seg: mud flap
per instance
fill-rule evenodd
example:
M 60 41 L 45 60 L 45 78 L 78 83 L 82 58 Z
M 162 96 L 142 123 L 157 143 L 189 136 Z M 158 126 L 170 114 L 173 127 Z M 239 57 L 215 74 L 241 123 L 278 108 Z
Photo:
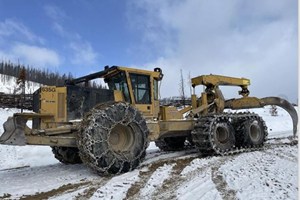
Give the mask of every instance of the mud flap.
M 275 105 L 280 107 L 287 111 L 291 117 L 293 122 L 293 135 L 295 138 L 297 134 L 297 130 L 298 118 L 297 112 L 293 105 L 286 100 L 278 97 L 267 97 L 260 99 L 260 100 L 263 105 L 263 106 L 270 105 Z
M 0 144 L 13 145 L 17 145 L 22 146 L 26 145 L 27 141 L 26 143 L 25 131 L 26 127 L 29 128 L 26 125 L 27 119 L 25 119 L 19 116 L 15 116 L 13 117 L 9 117 L 7 121 L 3 124 L 4 132 L 0 137 Z

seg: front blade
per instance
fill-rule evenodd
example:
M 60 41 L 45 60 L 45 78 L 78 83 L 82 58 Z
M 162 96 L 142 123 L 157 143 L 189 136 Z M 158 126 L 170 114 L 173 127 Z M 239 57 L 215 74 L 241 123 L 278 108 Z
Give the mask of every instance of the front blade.
M 7 121 L 3 124 L 4 132 L 0 137 L 0 144 L 14 145 L 18 145 L 21 146 L 26 145 L 25 128 L 27 120 L 21 117 L 9 117 Z

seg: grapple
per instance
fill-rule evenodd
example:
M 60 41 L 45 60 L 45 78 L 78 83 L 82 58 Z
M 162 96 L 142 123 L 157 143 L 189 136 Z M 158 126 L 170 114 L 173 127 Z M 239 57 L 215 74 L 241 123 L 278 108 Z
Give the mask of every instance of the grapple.
M 225 108 L 236 109 L 243 109 L 256 108 L 260 108 L 269 105 L 275 105 L 284 109 L 284 110 L 288 112 L 292 119 L 293 125 L 293 136 L 296 137 L 297 135 L 298 116 L 296 110 L 292 104 L 286 100 L 278 97 L 267 97 L 259 99 L 260 98 L 252 97 L 242 97 L 244 98 L 236 99 L 232 99 L 225 101 Z
M 261 99 L 262 103 L 264 106 L 269 105 L 274 105 L 278 106 L 282 108 L 286 111 L 288 112 L 292 119 L 293 123 L 293 134 L 295 138 L 297 134 L 298 117 L 297 112 L 293 105 L 286 100 L 278 97 L 266 97 Z

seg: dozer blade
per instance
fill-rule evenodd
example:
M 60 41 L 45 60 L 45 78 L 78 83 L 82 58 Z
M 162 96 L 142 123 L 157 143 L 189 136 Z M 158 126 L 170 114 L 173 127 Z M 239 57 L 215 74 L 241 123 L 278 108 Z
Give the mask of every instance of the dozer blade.
M 0 144 L 14 145 L 18 145 L 21 146 L 26 145 L 26 141 L 25 132 L 26 124 L 27 120 L 19 116 L 15 116 L 13 117 L 9 117 L 7 121 L 3 124 L 4 132 L 0 137 Z
M 298 115 L 296 110 L 293 105 L 286 100 L 278 97 L 267 97 L 260 99 L 260 100 L 263 105 L 263 106 L 270 105 L 275 105 L 280 107 L 287 111 L 291 117 L 293 122 L 293 134 L 295 138 L 297 134 L 297 133 Z

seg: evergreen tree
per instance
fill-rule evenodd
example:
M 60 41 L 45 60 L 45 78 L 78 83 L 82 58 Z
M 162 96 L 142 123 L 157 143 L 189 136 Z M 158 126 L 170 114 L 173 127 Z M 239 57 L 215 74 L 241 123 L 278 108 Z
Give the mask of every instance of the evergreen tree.
M 63 86 L 65 82 L 66 79 L 73 79 L 73 76 L 70 72 L 67 76 L 66 74 L 60 75 L 59 72 L 51 72 L 47 69 L 39 69 L 31 67 L 27 65 L 27 67 L 21 64 L 14 64 L 8 60 L 9 61 L 4 61 L 0 62 L 0 74 L 7 75 L 9 76 L 1 77 L 1 81 L 4 82 L 8 82 L 11 77 L 15 77 L 19 78 L 20 74 L 26 71 L 26 81 L 30 81 L 39 83 L 45 85 Z M 103 88 L 101 84 L 91 84 L 91 87 L 99 88 Z

